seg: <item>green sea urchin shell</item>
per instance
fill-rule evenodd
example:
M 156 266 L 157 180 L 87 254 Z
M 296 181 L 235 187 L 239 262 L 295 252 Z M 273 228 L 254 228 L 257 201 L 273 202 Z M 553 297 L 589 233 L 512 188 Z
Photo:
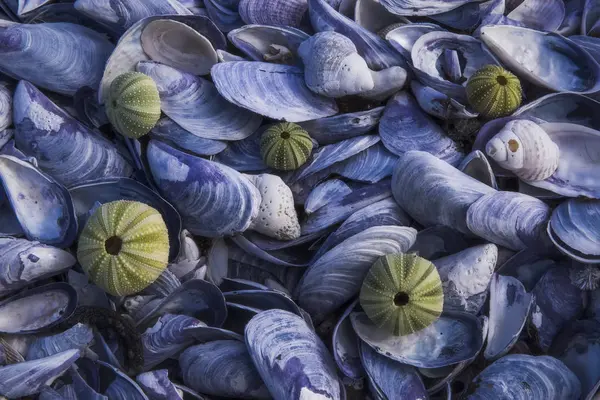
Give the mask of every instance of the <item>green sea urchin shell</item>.
M 488 118 L 496 118 L 506 116 L 511 114 L 520 106 L 522 98 L 522 94 L 520 81 L 515 75 L 501 67 L 496 65 L 488 65 L 475 72 L 469 79 L 466 86 L 466 90 L 468 101 L 475 111 Z
M 160 117 L 161 113 L 159 92 L 155 83 L 150 77 L 144 74 L 136 72 L 128 72 L 117 77 L 111 84 L 108 97 L 106 104 L 106 112 L 109 120 L 116 130 L 123 135 L 132 138 L 138 138 L 148 133 L 155 125 Z
M 391 254 L 379 258 L 370 269 L 363 283 L 360 293 L 360 304 L 370 320 L 380 328 L 397 336 L 407 335 L 423 329 L 436 321 L 442 312 L 444 300 L 441 280 L 436 268 L 430 261 L 412 254 Z
M 86 273 L 94 283 L 112 295 L 121 296 L 133 294 L 149 286 L 165 269 L 168 263 L 169 243 L 167 227 L 160 213 L 148 205 L 138 202 L 120 200 L 101 205 L 88 220 L 79 238 L 77 257 L 79 262 Z
M 268 166 L 280 170 L 292 170 L 296 169 L 305 163 L 312 152 L 313 144 L 311 139 L 307 132 L 298 125 L 293 123 L 284 122 L 276 124 L 265 131 L 262 136 L 260 145 L 262 158 Z

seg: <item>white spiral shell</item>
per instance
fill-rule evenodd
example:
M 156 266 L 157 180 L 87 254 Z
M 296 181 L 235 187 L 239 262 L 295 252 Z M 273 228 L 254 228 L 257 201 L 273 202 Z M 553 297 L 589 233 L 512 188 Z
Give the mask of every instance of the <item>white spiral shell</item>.
M 486 146 L 486 153 L 502 167 L 513 172 L 524 181 L 540 181 L 551 177 L 558 167 L 559 159 L 559 148 L 539 125 L 529 120 L 513 120 L 506 124 L 504 128 L 489 141 Z
M 318 33 L 305 41 L 298 47 L 298 53 L 305 66 L 305 77 L 306 85 L 315 93 L 328 97 L 340 97 L 359 94 L 373 89 L 375 85 L 373 78 L 365 60 L 357 52 L 356 46 L 350 39 L 336 32 L 327 31 Z

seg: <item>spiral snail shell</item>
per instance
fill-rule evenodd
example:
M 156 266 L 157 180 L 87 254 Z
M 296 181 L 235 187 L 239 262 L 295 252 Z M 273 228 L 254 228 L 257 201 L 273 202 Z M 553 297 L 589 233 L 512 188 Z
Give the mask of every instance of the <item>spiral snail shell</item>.
M 146 134 L 153 128 L 160 118 L 161 112 L 161 104 L 158 89 L 154 81 L 147 75 L 137 72 L 128 72 L 117 77 L 111 84 L 106 105 L 106 113 L 109 120 L 116 130 L 123 135 L 132 138 L 138 138 Z
M 345 36 L 335 32 L 321 32 L 302 42 L 297 51 L 305 66 L 305 81 L 309 89 L 318 94 L 328 97 L 341 97 L 359 94 L 373 89 L 375 85 L 371 72 L 365 60 L 357 53 L 357 49 L 353 42 Z
M 266 130 L 262 135 L 260 144 L 261 154 L 266 165 L 279 170 L 292 170 L 296 169 L 305 163 L 312 152 L 313 144 L 311 139 L 307 132 L 298 125 L 293 123 L 284 122 L 276 124 Z
M 154 282 L 167 266 L 169 253 L 169 241 L 167 227 L 160 213 L 155 209 L 143 203 L 134 201 L 119 200 L 101 205 L 88 220 L 79 238 L 77 258 L 83 269 L 94 283 L 112 295 L 123 296 L 139 292 Z
M 504 128 L 489 141 L 486 146 L 486 153 L 503 168 L 511 171 L 524 181 L 540 181 L 551 177 L 558 167 L 559 161 L 559 148 L 539 125 L 529 120 L 513 120 L 506 124 Z
M 437 320 L 443 311 L 444 298 L 441 279 L 435 266 L 429 261 L 414 254 L 407 254 L 399 253 L 386 255 L 378 259 L 370 269 L 363 283 L 360 293 L 360 304 L 371 321 L 379 327 L 397 336 L 403 336 L 422 330 Z
M 521 87 L 520 81 L 515 75 L 501 67 L 496 65 L 488 65 L 475 72 L 468 80 L 466 86 L 467 99 L 475 111 L 488 118 L 496 118 L 512 114 L 520 105 L 522 100 Z

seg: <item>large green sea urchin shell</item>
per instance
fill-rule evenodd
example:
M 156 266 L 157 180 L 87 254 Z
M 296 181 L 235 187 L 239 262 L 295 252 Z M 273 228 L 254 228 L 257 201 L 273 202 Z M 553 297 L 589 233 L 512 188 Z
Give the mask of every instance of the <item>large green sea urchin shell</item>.
M 168 263 L 169 243 L 167 227 L 160 213 L 148 205 L 138 202 L 120 200 L 101 205 L 88 220 L 79 238 L 77 257 L 79 262 L 86 273 L 94 283 L 112 295 L 119 296 L 129 295 L 140 291 L 150 285 L 165 269 Z
M 370 269 L 363 283 L 360 293 L 360 304 L 370 320 L 380 328 L 397 336 L 407 335 L 423 329 L 436 321 L 442 312 L 444 300 L 441 280 L 436 268 L 430 261 L 412 254 L 391 254 L 379 258 Z
M 150 77 L 144 74 L 136 72 L 128 72 L 117 77 L 111 84 L 108 97 L 106 104 L 106 112 L 109 120 L 116 130 L 123 135 L 132 138 L 138 138 L 148 133 L 155 125 L 160 117 L 161 113 L 159 92 L 155 83 Z
M 522 98 L 521 85 L 519 80 L 515 75 L 501 67 L 496 65 L 488 65 L 475 72 L 469 79 L 466 86 L 466 90 L 468 101 L 475 111 L 488 118 L 496 118 L 506 116 L 511 114 L 520 106 Z
M 262 136 L 260 145 L 262 158 L 268 166 L 280 170 L 292 170 L 296 169 L 305 163 L 312 152 L 313 144 L 311 139 L 307 132 L 298 125 L 293 123 L 284 122 L 276 124 L 265 131 Z

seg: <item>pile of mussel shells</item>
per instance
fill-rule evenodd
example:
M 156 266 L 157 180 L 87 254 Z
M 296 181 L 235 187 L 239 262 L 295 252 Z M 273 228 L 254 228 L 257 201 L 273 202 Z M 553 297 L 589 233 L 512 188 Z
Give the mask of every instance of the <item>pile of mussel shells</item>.
M 181 399 L 478 399 L 587 400 L 600 392 L 600 0 L 0 0 L 0 394 L 3 398 L 168 400 Z M 169 267 L 147 288 L 130 296 L 111 296 L 90 280 L 76 259 L 77 239 L 94 209 L 115 200 L 136 200 L 159 210 L 169 231 Z M 362 310 L 357 296 L 367 272 L 380 256 L 415 252 L 436 266 L 444 288 L 444 313 L 429 327 L 405 336 L 392 336 L 377 328 Z M 140 72 L 152 78 L 159 90 L 161 117 L 149 134 L 137 139 L 121 136 L 108 121 L 105 109 L 111 82 L 126 72 Z M 474 111 L 467 97 L 466 83 L 475 72 L 487 65 L 501 66 L 520 78 L 523 102 L 514 113 L 492 120 Z M 299 125 L 313 140 L 313 152 L 301 168 L 284 172 L 268 167 L 260 153 L 261 134 L 282 120 Z M 80 306 L 109 309 L 132 321 L 144 349 L 141 372 L 129 374 L 125 364 L 128 351 L 116 330 L 84 322 L 56 331 Z M 516 142 L 519 152 L 506 154 Z

